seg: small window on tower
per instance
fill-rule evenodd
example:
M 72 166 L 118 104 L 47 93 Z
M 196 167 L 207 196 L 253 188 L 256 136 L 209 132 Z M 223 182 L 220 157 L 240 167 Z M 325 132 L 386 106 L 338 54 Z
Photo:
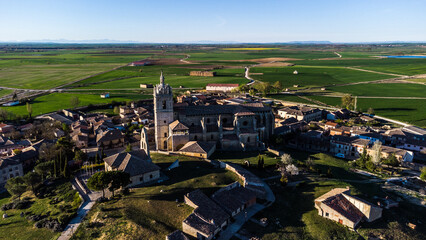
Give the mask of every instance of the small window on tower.
M 164 133 L 164 137 L 167 137 L 167 133 Z
M 165 109 L 167 108 L 166 101 L 164 99 L 163 102 L 162 108 Z

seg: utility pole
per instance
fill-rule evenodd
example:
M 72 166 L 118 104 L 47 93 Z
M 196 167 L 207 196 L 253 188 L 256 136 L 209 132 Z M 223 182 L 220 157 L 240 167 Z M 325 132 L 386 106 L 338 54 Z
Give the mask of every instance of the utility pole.
M 357 96 L 355 96 L 354 105 L 354 111 L 356 111 L 357 107 Z

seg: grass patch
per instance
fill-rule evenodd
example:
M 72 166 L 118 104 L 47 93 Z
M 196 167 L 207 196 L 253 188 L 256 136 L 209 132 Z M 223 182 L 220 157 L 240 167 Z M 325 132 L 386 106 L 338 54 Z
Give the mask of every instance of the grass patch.
M 361 84 L 344 86 L 340 86 L 330 87 L 329 90 L 336 92 L 348 93 L 357 96 L 369 96 L 392 97 L 426 97 L 426 85 L 415 84 L 403 83 L 386 83 L 384 84 Z
M 100 237 L 105 237 L 111 239 L 115 238 L 138 239 L 164 239 L 165 236 L 177 229 L 181 229 L 183 220 L 194 210 L 183 203 L 183 195 L 195 189 L 202 189 L 208 196 L 218 189 L 237 180 L 237 176 L 223 169 L 212 168 L 214 167 L 208 163 L 194 158 L 183 156 L 171 156 L 156 154 L 152 154 L 153 162 L 162 168 L 162 171 L 171 179 L 153 186 L 136 189 L 129 195 L 117 200 L 99 204 L 92 209 L 84 222 L 78 229 L 72 239 L 90 239 Z M 180 162 L 180 167 L 168 171 L 164 170 L 178 158 Z M 92 227 L 96 222 L 100 222 L 99 226 Z

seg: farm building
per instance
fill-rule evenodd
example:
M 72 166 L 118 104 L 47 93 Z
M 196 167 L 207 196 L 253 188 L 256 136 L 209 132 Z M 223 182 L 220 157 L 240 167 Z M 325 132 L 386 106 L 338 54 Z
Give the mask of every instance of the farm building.
M 238 88 L 239 85 L 237 84 L 217 84 L 211 83 L 206 85 L 206 90 L 209 91 L 216 91 L 229 92 L 236 88 Z
M 128 66 L 147 66 L 152 64 L 151 61 L 143 60 L 141 61 L 137 61 L 133 62 Z
M 151 84 L 140 84 L 140 88 L 153 88 L 153 85 Z
M 216 72 L 206 71 L 190 71 L 190 76 L 197 76 L 210 77 L 214 77 L 216 74 Z
M 99 96 L 102 98 L 109 98 L 110 97 L 110 93 L 104 93 Z

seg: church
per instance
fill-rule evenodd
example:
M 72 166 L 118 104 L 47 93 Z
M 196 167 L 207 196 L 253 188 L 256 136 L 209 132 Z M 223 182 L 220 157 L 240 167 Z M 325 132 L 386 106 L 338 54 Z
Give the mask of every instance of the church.
M 179 152 L 185 145 L 185 149 L 201 149 L 209 153 L 218 150 L 222 151 L 261 150 L 265 148 L 266 143 L 273 133 L 274 123 L 274 116 L 271 107 L 263 105 L 261 102 L 247 103 L 236 105 L 201 105 L 173 107 L 173 95 L 171 86 L 165 83 L 163 74 L 161 71 L 160 83 L 155 86 L 153 91 L 154 103 L 155 141 L 157 151 L 168 151 Z M 194 147 L 186 147 L 193 142 L 197 143 L 198 148 Z

